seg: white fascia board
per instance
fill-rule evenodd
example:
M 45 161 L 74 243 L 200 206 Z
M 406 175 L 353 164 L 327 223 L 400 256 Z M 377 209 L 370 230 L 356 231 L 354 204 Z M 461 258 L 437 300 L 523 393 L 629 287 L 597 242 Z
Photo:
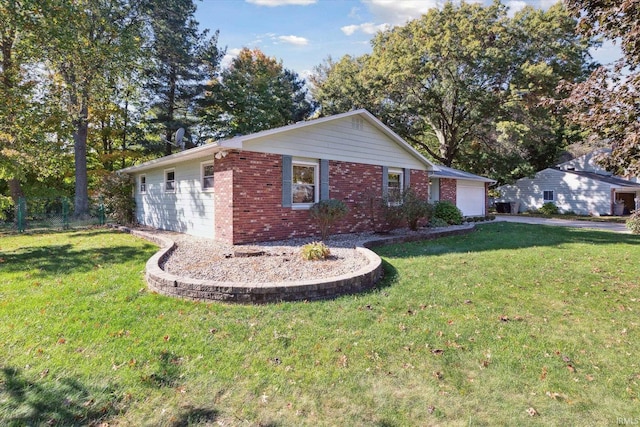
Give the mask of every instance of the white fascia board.
M 141 172 L 147 170 L 166 166 L 207 156 L 214 155 L 219 152 L 234 149 L 242 149 L 242 141 L 238 138 L 232 138 L 232 139 L 204 145 L 199 147 L 192 148 L 178 153 L 156 159 L 137 165 L 118 170 L 117 172 L 128 174 Z

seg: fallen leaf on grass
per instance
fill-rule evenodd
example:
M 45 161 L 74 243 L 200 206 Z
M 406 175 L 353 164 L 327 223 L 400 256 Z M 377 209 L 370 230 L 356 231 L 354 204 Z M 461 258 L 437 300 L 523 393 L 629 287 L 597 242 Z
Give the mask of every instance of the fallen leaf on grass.
M 435 407 L 430 405 L 431 406 L 428 406 L 427 410 L 429 414 L 433 414 L 435 411 Z
M 567 368 L 571 373 L 575 373 L 575 369 L 570 363 L 569 365 L 568 363 Z
M 546 367 L 543 367 L 542 370 L 542 372 L 540 376 L 540 380 L 544 380 L 546 377 L 548 372 Z
M 529 416 L 536 416 L 540 414 L 532 407 L 531 407 L 526 410 L 528 411 L 526 411 Z
M 442 355 L 444 352 L 444 350 L 440 349 L 435 349 L 431 351 L 433 353 L 431 354 L 438 355 Z
M 567 398 L 567 396 L 556 392 L 551 392 L 547 391 L 545 394 L 549 397 L 555 400 L 566 400 Z

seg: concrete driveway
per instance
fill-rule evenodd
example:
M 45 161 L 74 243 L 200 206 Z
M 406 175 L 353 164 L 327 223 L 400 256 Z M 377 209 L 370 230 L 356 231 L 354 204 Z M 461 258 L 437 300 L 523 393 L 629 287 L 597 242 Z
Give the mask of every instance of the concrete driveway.
M 604 230 L 613 232 L 630 234 L 624 223 L 604 222 L 585 221 L 575 220 L 569 220 L 554 218 L 545 218 L 521 216 L 501 215 L 496 215 L 495 221 L 514 222 L 520 223 L 535 224 L 581 228 Z

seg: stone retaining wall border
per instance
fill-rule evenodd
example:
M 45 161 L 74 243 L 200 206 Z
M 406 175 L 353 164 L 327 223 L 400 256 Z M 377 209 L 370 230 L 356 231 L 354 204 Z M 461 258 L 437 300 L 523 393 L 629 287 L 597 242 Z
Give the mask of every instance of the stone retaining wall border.
M 355 272 L 330 278 L 295 281 L 260 283 L 221 282 L 182 277 L 164 271 L 160 266 L 176 247 L 176 243 L 170 238 L 122 226 L 116 226 L 118 230 L 143 238 L 156 244 L 161 247 L 146 263 L 146 280 L 150 290 L 166 295 L 200 301 L 212 301 L 261 304 L 288 301 L 307 301 L 333 298 L 341 295 L 357 293 L 374 287 L 383 276 L 382 259 L 369 248 L 392 244 L 434 239 L 449 236 L 467 234 L 475 230 L 474 224 L 461 228 L 440 230 L 427 233 L 384 237 L 366 242 L 355 249 L 369 260 L 369 264 Z

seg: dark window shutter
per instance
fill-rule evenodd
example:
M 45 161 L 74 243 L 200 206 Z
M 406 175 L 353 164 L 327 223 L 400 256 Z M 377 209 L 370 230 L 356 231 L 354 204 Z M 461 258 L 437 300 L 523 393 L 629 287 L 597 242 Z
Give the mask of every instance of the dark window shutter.
M 292 156 L 287 155 L 283 155 L 282 158 L 282 207 L 291 207 L 292 205 Z
M 388 167 L 383 165 L 382 170 L 382 193 L 383 197 L 387 197 L 388 191 Z
M 403 182 L 404 188 L 405 190 L 409 188 L 410 186 L 410 181 L 411 169 L 407 168 L 404 168 L 403 173 L 404 177 L 403 178 L 404 184 Z
M 325 159 L 321 159 L 320 162 L 320 200 L 329 200 L 329 161 Z

